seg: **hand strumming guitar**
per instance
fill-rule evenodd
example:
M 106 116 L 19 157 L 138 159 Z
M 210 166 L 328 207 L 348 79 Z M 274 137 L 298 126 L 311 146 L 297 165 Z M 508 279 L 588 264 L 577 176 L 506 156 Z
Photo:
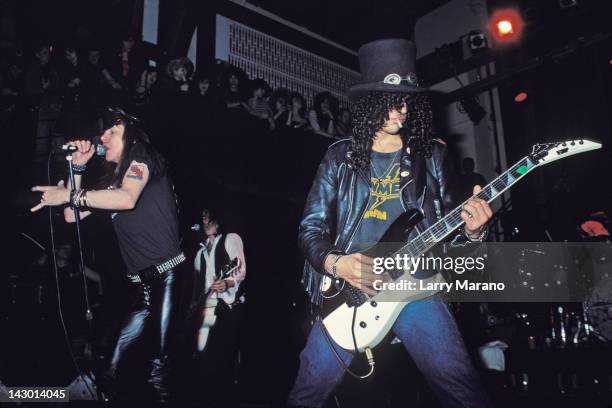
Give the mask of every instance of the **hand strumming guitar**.
M 348 255 L 343 255 L 336 261 L 336 275 L 343 279 L 351 285 L 372 296 L 377 294 L 377 291 L 372 288 L 375 280 L 386 280 L 386 276 L 377 275 L 373 273 L 373 259 L 365 255 L 358 253 Z M 325 269 L 328 273 L 332 273 L 332 266 L 338 255 L 334 254 L 329 254 L 325 260 Z

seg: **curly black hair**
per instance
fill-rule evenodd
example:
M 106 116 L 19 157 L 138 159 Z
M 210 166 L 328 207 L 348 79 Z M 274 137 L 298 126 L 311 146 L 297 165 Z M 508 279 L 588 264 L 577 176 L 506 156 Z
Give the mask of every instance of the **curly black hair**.
M 427 157 L 431 157 L 432 129 L 433 114 L 429 100 L 424 94 L 407 94 L 383 92 L 371 92 L 360 97 L 352 106 L 353 130 L 352 149 L 350 164 L 357 168 L 367 168 L 370 164 L 370 153 L 376 132 L 381 130 L 386 120 L 388 120 L 389 111 L 393 109 L 400 110 L 403 104 L 407 104 L 408 111 L 406 121 L 406 125 L 400 132 L 404 146 L 409 146 L 414 153 L 422 153 Z

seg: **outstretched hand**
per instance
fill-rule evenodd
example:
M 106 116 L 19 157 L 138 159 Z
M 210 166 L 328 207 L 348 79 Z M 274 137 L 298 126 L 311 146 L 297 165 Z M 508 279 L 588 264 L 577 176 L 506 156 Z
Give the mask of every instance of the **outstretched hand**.
M 70 193 L 68 189 L 64 186 L 64 182 L 62 179 L 57 186 L 36 186 L 32 188 L 32 191 L 38 191 L 43 192 L 40 203 L 30 209 L 31 212 L 35 212 L 46 206 L 56 206 L 65 204 L 69 202 L 70 197 Z

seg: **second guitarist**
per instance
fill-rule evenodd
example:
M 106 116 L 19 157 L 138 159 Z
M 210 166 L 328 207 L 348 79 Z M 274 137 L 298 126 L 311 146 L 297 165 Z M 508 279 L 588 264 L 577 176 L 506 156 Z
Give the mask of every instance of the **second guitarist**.
M 222 403 L 231 393 L 231 387 L 233 383 L 238 349 L 237 334 L 240 304 L 242 300 L 240 286 L 246 275 L 246 265 L 242 238 L 236 233 L 221 234 L 221 222 L 206 208 L 202 213 L 202 223 L 205 236 L 195 257 L 194 264 L 195 279 L 194 286 L 194 298 L 197 299 L 203 293 L 209 292 L 207 299 L 203 302 L 202 307 L 196 314 L 199 322 L 197 332 L 196 368 L 198 372 L 197 378 L 206 394 L 200 397 L 209 403 L 214 402 L 217 395 L 222 399 L 215 402 Z M 237 265 L 228 277 L 222 278 L 222 272 L 237 261 Z

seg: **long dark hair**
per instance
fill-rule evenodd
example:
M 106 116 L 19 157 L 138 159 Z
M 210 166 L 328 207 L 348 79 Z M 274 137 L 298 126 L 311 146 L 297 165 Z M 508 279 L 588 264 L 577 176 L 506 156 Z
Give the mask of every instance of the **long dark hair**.
M 321 104 L 327 99 L 328 99 L 330 106 L 330 110 L 334 116 L 337 116 L 339 103 L 338 99 L 329 92 L 325 91 L 318 94 L 314 96 L 313 107 L 317 114 L 319 119 L 323 113 L 321 108 Z
M 167 171 L 167 166 L 164 158 L 155 150 L 151 144 L 147 134 L 141 128 L 129 123 L 121 122 L 124 126 L 123 140 L 124 144 L 122 153 L 118 163 L 108 163 L 105 174 L 103 177 L 103 184 L 116 188 L 120 187 L 126 172 L 133 160 L 141 161 L 145 159 L 150 163 L 149 174 L 149 180 L 162 175 Z
M 371 92 L 358 99 L 352 108 L 353 131 L 352 152 L 350 159 L 350 164 L 357 168 L 365 168 L 370 165 L 370 152 L 372 148 L 375 133 L 382 129 L 386 120 L 388 120 L 390 110 L 395 109 L 399 111 L 405 102 L 408 110 L 406 121 L 406 125 L 400 132 L 404 146 L 410 146 L 412 152 L 424 154 L 427 158 L 431 156 L 432 129 L 432 122 L 433 118 L 432 111 L 428 98 L 421 94 L 407 94 L 383 92 Z

